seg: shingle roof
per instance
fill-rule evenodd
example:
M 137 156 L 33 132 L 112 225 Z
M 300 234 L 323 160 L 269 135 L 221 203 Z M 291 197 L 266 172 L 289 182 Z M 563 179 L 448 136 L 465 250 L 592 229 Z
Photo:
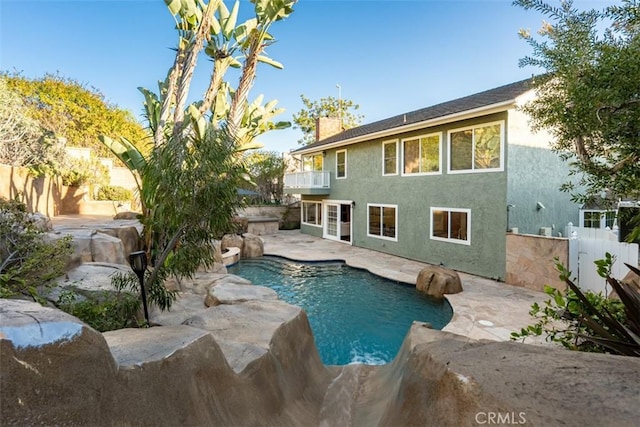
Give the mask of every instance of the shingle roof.
M 457 99 L 392 117 L 346 130 L 340 133 L 297 149 L 293 153 L 342 141 L 399 127 L 434 119 L 499 103 L 513 100 L 531 88 L 532 78 L 520 81 Z

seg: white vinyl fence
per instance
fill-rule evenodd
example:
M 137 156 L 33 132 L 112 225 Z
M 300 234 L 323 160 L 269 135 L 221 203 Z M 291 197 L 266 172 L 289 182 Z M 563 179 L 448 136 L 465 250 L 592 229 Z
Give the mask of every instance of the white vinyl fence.
M 604 259 L 607 252 L 611 254 L 615 260 L 612 270 L 612 277 L 619 279 L 624 278 L 630 270 L 624 265 L 626 263 L 637 267 L 639 256 L 639 244 L 618 242 L 617 234 L 609 230 L 576 227 L 569 224 L 565 229 L 565 234 L 569 239 L 569 268 L 573 277 L 577 277 L 580 288 L 584 290 L 589 290 L 607 295 L 612 292 L 605 279 L 599 276 L 594 261 Z

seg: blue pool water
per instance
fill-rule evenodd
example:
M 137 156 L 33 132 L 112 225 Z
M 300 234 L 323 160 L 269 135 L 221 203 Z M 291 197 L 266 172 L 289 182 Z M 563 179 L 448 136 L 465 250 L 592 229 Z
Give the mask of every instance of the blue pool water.
M 304 263 L 277 257 L 264 257 L 243 260 L 228 269 L 230 273 L 246 278 L 256 285 L 266 286 L 275 290 L 281 300 L 300 307 L 306 310 L 322 362 L 329 365 L 343 365 L 351 363 L 382 364 L 389 362 L 395 357 L 411 325 L 414 320 L 430 323 L 434 329 L 442 329 L 451 319 L 453 312 L 448 302 L 435 300 L 416 291 L 415 286 L 394 282 L 372 274 L 367 271 L 353 268 L 341 262 L 324 262 Z

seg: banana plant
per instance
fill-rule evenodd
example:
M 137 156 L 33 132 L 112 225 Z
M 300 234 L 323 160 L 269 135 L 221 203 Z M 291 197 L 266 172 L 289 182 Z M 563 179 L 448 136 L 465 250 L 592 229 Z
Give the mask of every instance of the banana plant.
M 141 188 L 141 183 L 140 178 L 147 164 L 147 160 L 140 150 L 137 147 L 124 137 L 120 137 L 116 140 L 102 134 L 99 139 L 107 148 L 111 150 L 114 155 L 127 167 L 134 177 L 138 191 L 140 192 Z

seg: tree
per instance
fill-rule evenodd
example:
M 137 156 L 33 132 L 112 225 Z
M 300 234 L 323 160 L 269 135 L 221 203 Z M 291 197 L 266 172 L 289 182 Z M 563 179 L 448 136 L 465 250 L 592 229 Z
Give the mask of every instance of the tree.
M 534 66 L 543 69 L 544 73 L 533 80 L 538 97 L 521 108 L 530 116 L 534 129 L 547 129 L 555 136 L 554 148 L 564 160 L 569 161 L 571 172 L 577 179 L 577 185 L 567 183 L 562 189 L 571 192 L 576 201 L 586 202 L 604 191 L 618 197 L 640 197 L 640 84 L 640 6 L 634 1 L 624 0 L 618 5 L 599 10 L 578 11 L 571 0 L 563 1 L 556 8 L 541 0 L 515 0 L 514 4 L 528 10 L 533 9 L 543 13 L 551 22 L 544 22 L 536 39 L 529 31 L 521 30 L 520 35 L 533 49 L 533 55 L 521 59 L 520 66 Z
M 305 145 L 315 142 L 316 119 L 322 117 L 328 117 L 341 118 L 343 131 L 357 126 L 361 123 L 364 116 L 355 114 L 355 111 L 359 109 L 359 105 L 348 99 L 340 99 L 332 97 L 322 98 L 318 101 L 312 101 L 303 95 L 300 95 L 305 108 L 301 109 L 298 113 L 293 115 L 294 129 L 300 129 L 304 136 L 298 140 L 298 144 Z
M 75 80 L 55 74 L 47 74 L 41 78 L 29 79 L 18 74 L 10 74 L 4 73 L 3 77 L 9 89 L 20 97 L 26 116 L 38 123 L 42 130 L 56 140 L 65 139 L 68 146 L 87 147 L 92 148 L 97 157 L 113 156 L 98 140 L 99 135 L 120 135 L 137 142 L 140 148 L 145 150 L 145 146 L 149 141 L 149 135 L 129 112 L 107 102 L 102 94 L 96 88 L 88 88 Z
M 260 194 L 261 202 L 269 203 L 273 201 L 277 203 L 281 202 L 283 197 L 284 175 L 288 168 L 288 164 L 285 158 L 279 153 L 271 151 L 255 151 L 245 155 L 245 162 L 248 172 L 253 182 L 245 184 L 243 188 L 256 191 Z
M 43 135 L 42 130 L 36 121 L 28 116 L 27 109 L 19 95 L 9 88 L 5 78 L 0 75 L 0 163 L 8 164 L 14 166 L 21 166 L 28 167 L 37 163 L 42 157 L 39 149 L 40 140 Z
M 281 112 L 274 100 L 262 106 L 262 96 L 249 104 L 248 95 L 254 81 L 258 63 L 262 62 L 281 68 L 280 64 L 266 56 L 264 51 L 274 40 L 268 31 L 272 24 L 291 15 L 293 0 L 252 0 L 256 16 L 236 26 L 240 1 L 229 10 L 222 1 L 164 0 L 176 22 L 178 41 L 175 58 L 165 80 L 159 83 L 159 93 L 143 88 L 145 115 L 153 140 L 152 151 L 145 156 L 126 136 L 116 140 L 103 135 L 102 140 L 131 170 L 140 172 L 139 189 L 143 212 L 141 219 L 146 251 L 150 260 L 151 272 L 147 281 L 151 294 L 164 292 L 163 281 L 170 275 L 179 278 L 193 276 L 199 267 L 209 267 L 214 261 L 213 240 L 232 230 L 231 220 L 236 210 L 243 206 L 236 192 L 242 182 L 248 180 L 243 157 L 244 151 L 260 147 L 252 141 L 258 134 L 289 125 L 271 122 L 270 118 Z M 187 105 L 194 71 L 201 52 L 209 57 L 213 64 L 210 80 L 201 100 Z M 240 80 L 234 90 L 223 78 L 230 67 L 240 68 Z M 165 299 L 165 307 L 170 306 L 170 299 Z

